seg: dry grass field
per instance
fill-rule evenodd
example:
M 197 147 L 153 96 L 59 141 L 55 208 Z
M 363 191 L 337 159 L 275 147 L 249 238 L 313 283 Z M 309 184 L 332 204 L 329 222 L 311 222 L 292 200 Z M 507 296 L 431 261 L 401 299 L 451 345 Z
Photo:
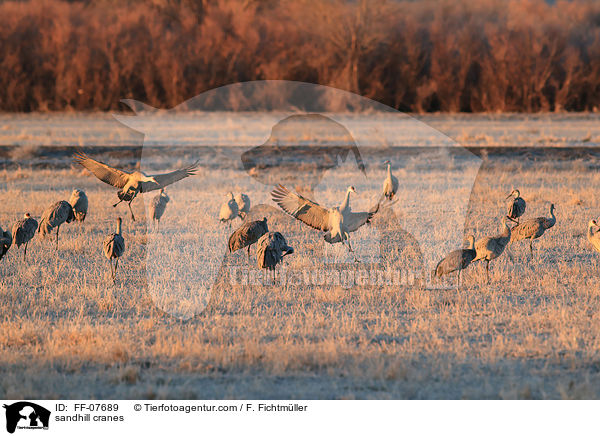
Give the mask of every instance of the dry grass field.
M 600 179 L 596 155 L 518 154 L 514 153 L 481 152 L 482 164 L 473 187 L 457 194 L 470 198 L 464 225 L 477 238 L 498 233 L 506 196 L 514 185 L 528 201 L 526 217 L 547 216 L 550 202 L 556 205 L 557 224 L 535 243 L 532 261 L 525 243 L 512 246 L 513 263 L 506 253 L 491 263 L 491 283 L 486 285 L 484 265 L 469 266 L 460 289 L 451 288 L 454 276 L 435 289 L 417 284 L 348 286 L 341 284 L 308 285 L 289 279 L 265 285 L 232 283 L 227 272 L 246 265 L 245 253 L 225 254 L 225 239 L 230 230 L 215 221 L 226 191 L 247 191 L 255 204 L 270 203 L 266 186 L 251 185 L 241 169 L 218 164 L 223 154 L 213 153 L 198 175 L 168 189 L 171 200 L 158 233 L 147 230 L 144 207 L 154 194 L 132 202 L 138 221 L 132 222 L 124 205 L 113 208 L 116 193 L 80 167 L 34 168 L 11 167 L 0 172 L 3 203 L 0 207 L 0 225 L 8 228 L 27 210 L 36 218 L 55 200 L 67 199 L 75 186 L 88 192 L 91 210 L 84 224 L 71 223 L 61 227 L 59 251 L 50 240 L 33 239 L 25 263 L 14 245 L 0 264 L 0 397 L 7 398 L 380 398 L 424 399 L 429 398 L 600 398 L 600 319 L 599 254 L 591 250 L 585 238 L 587 220 L 600 214 L 600 200 L 594 195 Z M 368 208 L 383 179 L 382 152 L 366 156 L 369 178 L 357 175 L 348 162 L 310 194 L 325 204 L 337 204 L 350 182 L 363 194 L 352 199 L 354 209 Z M 296 251 L 283 265 L 286 272 L 313 271 L 323 267 L 321 238 L 270 207 L 260 206 L 253 216 L 268 216 L 271 230 L 282 231 Z M 354 265 L 342 247 L 328 247 L 333 262 L 358 270 L 377 261 L 378 246 L 368 243 L 387 225 L 380 220 L 352 235 L 361 263 Z M 126 250 L 114 285 L 101 250 L 103 237 L 114 231 L 115 218 L 122 215 Z M 442 209 L 453 183 L 440 183 L 435 190 L 414 194 Z M 147 163 L 168 171 L 193 159 L 193 150 L 186 156 L 148 158 Z M 401 180 L 417 165 L 396 150 L 394 171 Z M 130 167 L 133 157 L 115 153 L 96 156 L 116 166 Z M 216 259 L 218 283 L 206 280 L 200 259 Z M 434 166 L 420 172 L 423 180 L 441 180 L 450 168 Z M 449 224 L 436 227 L 434 238 L 445 251 L 458 247 L 444 245 Z M 187 280 L 197 281 L 198 295 L 191 295 L 178 278 L 196 272 Z M 157 295 L 156 277 L 182 294 Z M 393 209 L 398 216 L 413 217 L 419 210 L 403 208 L 402 200 Z M 410 264 L 410 257 L 400 258 L 400 268 Z M 28 151 L 22 151 L 14 160 L 25 160 Z M 460 158 L 448 164 L 460 169 Z

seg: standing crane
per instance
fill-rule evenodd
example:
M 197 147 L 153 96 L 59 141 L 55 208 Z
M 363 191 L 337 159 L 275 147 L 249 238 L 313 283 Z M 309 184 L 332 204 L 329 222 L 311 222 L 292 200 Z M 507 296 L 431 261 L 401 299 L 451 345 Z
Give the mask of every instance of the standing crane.
M 275 282 L 275 271 L 276 265 L 282 261 L 284 256 L 295 253 L 292 247 L 288 246 L 286 241 L 282 234 L 278 232 L 267 232 L 257 241 L 257 263 L 259 268 L 264 269 L 271 270 L 273 274 L 273 282 Z
M 221 222 L 230 224 L 229 225 L 231 228 L 231 222 L 234 218 L 238 217 L 239 211 L 237 202 L 235 200 L 232 192 L 229 192 L 226 196 L 226 202 L 222 204 L 220 209 L 219 218 Z
M 278 185 L 271 193 L 274 202 L 280 206 L 287 213 L 311 227 L 324 232 L 324 240 L 331 244 L 341 242 L 347 245 L 349 252 L 354 253 L 349 240 L 349 233 L 354 232 L 365 224 L 369 223 L 372 218 L 378 211 L 380 206 L 379 202 L 367 212 L 352 212 L 350 205 L 350 193 L 357 193 L 353 186 L 348 187 L 345 197 L 339 207 L 326 208 L 313 201 L 302 196 L 291 192 L 282 185 Z
M 383 165 L 387 165 L 387 175 L 383 183 L 383 195 L 389 200 L 393 200 L 394 195 L 395 196 L 398 189 L 398 179 L 392 174 L 391 167 L 391 160 L 386 160 Z
M 250 252 L 251 246 L 257 242 L 263 235 L 269 232 L 266 217 L 264 217 L 263 220 L 253 221 L 245 223 L 230 236 L 228 242 L 229 253 L 247 247 L 248 257 L 248 264 L 250 264 Z
M 588 222 L 588 227 L 587 238 L 596 251 L 600 252 L 600 228 L 598 225 L 596 220 L 593 219 Z
M 117 268 L 118 266 L 118 261 L 124 252 L 125 248 L 125 242 L 121 230 L 122 219 L 118 216 L 117 221 L 116 232 L 107 236 L 104 240 L 103 245 L 103 250 L 105 257 L 109 260 L 113 282 L 115 281 Z M 115 259 L 114 270 L 113 266 L 112 259 Z
M 474 247 L 475 241 L 473 235 L 468 235 L 467 240 L 469 241 L 469 245 L 467 249 L 460 249 L 450 252 L 445 258 L 440 261 L 432 272 L 432 280 L 436 277 L 441 277 L 441 276 L 452 272 L 457 271 L 457 288 L 460 284 L 460 276 L 461 270 L 466 269 L 471 262 L 476 258 L 476 251 Z
M 84 222 L 87 215 L 88 209 L 88 199 L 86 193 L 82 190 L 78 189 L 74 189 L 69 200 L 69 203 L 72 207 L 74 212 L 75 220 L 80 222 Z
M 161 188 L 160 193 L 153 198 L 150 205 L 150 214 L 158 230 L 160 225 L 160 220 L 165 211 L 167 204 L 170 200 L 169 196 L 165 192 L 164 188 Z
M 91 172 L 100 180 L 119 189 L 117 193 L 119 201 L 112 206 L 115 207 L 122 202 L 127 202 L 133 222 L 135 218 L 131 208 L 131 203 L 140 192 L 144 193 L 160 189 L 183 179 L 189 176 L 195 175 L 198 169 L 198 161 L 191 165 L 169 173 L 148 176 L 141 172 L 137 171 L 130 173 L 122 171 L 95 160 L 89 157 L 81 151 L 74 155 L 75 160 Z
M 242 220 L 244 219 L 251 208 L 251 203 L 249 198 L 248 195 L 244 194 L 245 193 L 241 193 L 235 196 L 235 200 L 238 206 L 238 215 Z
M 24 244 L 24 256 L 23 258 L 25 261 L 27 249 L 28 243 L 34 236 L 38 227 L 38 222 L 28 213 L 26 213 L 23 218 L 15 223 L 12 228 L 12 236 L 13 242 L 18 248 Z
M 505 198 L 508 199 L 514 196 L 514 198 L 509 205 L 507 213 L 507 218 L 516 223 L 519 224 L 519 218 L 525 213 L 526 207 L 526 203 L 524 199 L 520 195 L 520 191 L 517 189 L 515 189 Z
M 12 244 L 12 240 L 13 240 L 11 233 L 8 231 L 4 231 L 0 226 L 0 259 L 2 259 L 8 251 Z
M 493 237 L 486 237 L 479 240 L 475 243 L 475 247 L 476 255 L 472 262 L 482 260 L 486 260 L 486 271 L 487 281 L 489 284 L 489 262 L 494 259 L 498 258 L 504 251 L 511 238 L 511 229 L 507 224 L 507 217 L 503 217 L 502 222 L 502 226 L 503 230 L 501 234 Z
M 37 231 L 44 237 L 52 232 L 52 231 L 56 226 L 56 248 L 58 249 L 59 232 L 61 224 L 72 222 L 75 218 L 73 208 L 68 202 L 62 200 L 53 204 L 44 211 Z
M 546 231 L 554 226 L 556 222 L 556 218 L 554 214 L 555 208 L 554 204 L 551 204 L 550 209 L 551 218 L 541 217 L 526 220 L 513 228 L 510 243 L 526 239 L 529 239 L 531 257 L 533 258 L 533 253 L 532 244 L 533 240 L 542 236 Z

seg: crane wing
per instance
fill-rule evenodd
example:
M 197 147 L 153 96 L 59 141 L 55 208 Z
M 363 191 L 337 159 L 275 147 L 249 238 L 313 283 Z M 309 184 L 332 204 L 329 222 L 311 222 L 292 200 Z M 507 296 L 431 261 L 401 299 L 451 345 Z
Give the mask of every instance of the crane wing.
M 100 180 L 117 188 L 123 188 L 127 183 L 129 178 L 129 174 L 111 167 L 101 162 L 95 160 L 86 155 L 83 151 L 78 151 L 74 156 L 74 160 L 79 163 L 95 175 Z
M 329 211 L 325 208 L 314 202 L 300 195 L 291 192 L 280 183 L 271 193 L 273 201 L 279 205 L 283 210 L 297 219 L 318 230 L 326 231 L 330 230 L 329 219 Z
M 151 181 L 144 181 L 140 183 L 141 188 L 141 192 L 147 192 L 163 188 L 185 178 L 196 174 L 199 165 L 199 161 L 196 161 L 195 163 L 187 167 L 182 168 L 172 172 L 150 176 Z

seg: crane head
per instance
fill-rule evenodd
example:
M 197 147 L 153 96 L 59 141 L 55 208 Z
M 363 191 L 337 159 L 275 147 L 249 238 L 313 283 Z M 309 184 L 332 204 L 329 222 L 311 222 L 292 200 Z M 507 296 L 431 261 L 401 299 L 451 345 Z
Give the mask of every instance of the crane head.
M 383 165 L 390 165 L 391 163 L 392 162 L 388 159 L 389 160 L 385 160 L 383 163 Z
M 349 192 L 353 192 L 353 193 L 357 194 L 357 191 L 356 191 L 354 186 L 350 186 L 348 189 Z
M 516 198 L 520 197 L 520 191 L 517 189 L 513 189 L 509 195 L 505 198 L 507 199 L 511 197 L 515 194 L 516 194 Z

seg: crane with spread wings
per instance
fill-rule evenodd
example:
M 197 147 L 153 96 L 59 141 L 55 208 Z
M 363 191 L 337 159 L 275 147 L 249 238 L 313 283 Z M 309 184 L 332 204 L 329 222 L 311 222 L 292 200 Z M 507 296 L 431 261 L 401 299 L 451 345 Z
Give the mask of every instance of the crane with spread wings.
M 367 212 L 352 212 L 350 205 L 350 193 L 357 193 L 353 186 L 348 187 L 344 199 L 339 207 L 326 208 L 313 201 L 298 194 L 291 192 L 280 184 L 271 192 L 272 200 L 289 214 L 309 226 L 323 232 L 325 241 L 331 244 L 338 243 L 346 244 L 350 252 L 354 254 L 349 238 L 349 233 L 354 232 L 364 225 L 368 223 L 379 210 L 381 200 Z
M 117 193 L 119 200 L 113 207 L 124 201 L 128 203 L 133 222 L 135 218 L 131 209 L 131 203 L 138 194 L 160 189 L 183 179 L 189 176 L 195 175 L 199 165 L 199 160 L 189 166 L 168 173 L 149 176 L 139 171 L 128 173 L 109 166 L 101 162 L 95 160 L 86 155 L 83 151 L 78 151 L 74 156 L 75 160 L 95 175 L 100 180 L 119 189 Z

